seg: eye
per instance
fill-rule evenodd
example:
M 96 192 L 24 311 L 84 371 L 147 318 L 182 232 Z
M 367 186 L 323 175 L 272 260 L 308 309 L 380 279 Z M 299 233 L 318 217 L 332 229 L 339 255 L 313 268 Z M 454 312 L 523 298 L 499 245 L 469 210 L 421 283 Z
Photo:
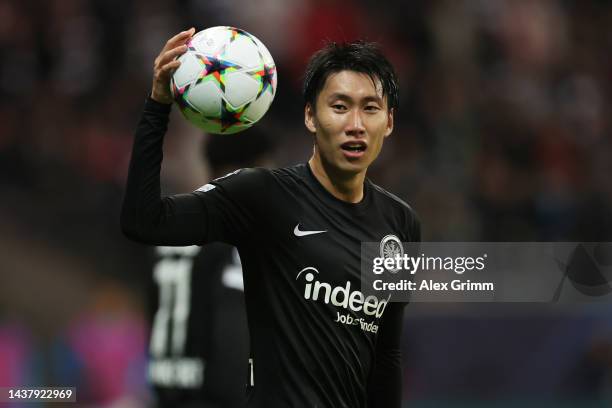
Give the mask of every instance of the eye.
M 380 110 L 381 108 L 379 106 L 375 105 L 366 105 L 365 108 L 366 111 L 371 112 L 376 112 Z
M 347 109 L 345 105 L 341 104 L 333 104 L 332 107 L 334 110 L 343 111 Z

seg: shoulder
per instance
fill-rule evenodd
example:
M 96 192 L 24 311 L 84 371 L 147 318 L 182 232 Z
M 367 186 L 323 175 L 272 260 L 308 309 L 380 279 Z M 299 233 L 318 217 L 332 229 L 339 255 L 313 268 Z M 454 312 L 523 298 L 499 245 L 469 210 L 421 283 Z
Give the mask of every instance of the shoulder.
M 232 178 L 239 179 L 243 184 L 247 183 L 252 187 L 271 187 L 274 185 L 278 185 L 295 184 L 305 177 L 305 170 L 304 165 L 296 165 L 294 166 L 271 169 L 258 167 L 256 168 L 245 168 L 237 170 L 227 175 L 214 180 L 214 182 L 223 182 L 223 180 Z
M 275 177 L 279 179 L 290 180 L 296 180 L 303 179 L 307 174 L 307 169 L 305 164 L 298 164 L 292 166 L 274 169 L 275 170 L 271 170 L 271 174 Z
M 420 241 L 420 220 L 415 210 L 405 201 L 394 194 L 371 182 L 369 182 L 373 196 L 374 195 L 378 205 L 380 205 L 382 210 L 394 216 L 409 232 L 408 241 Z
M 221 184 L 226 180 L 233 180 L 237 179 L 251 181 L 249 182 L 258 181 L 283 180 L 292 179 L 296 180 L 305 177 L 305 167 L 302 163 L 301 165 L 272 169 L 260 167 L 238 169 L 214 180 L 210 183 L 217 184 Z
M 270 176 L 272 179 L 274 184 L 284 191 L 288 191 L 292 192 L 305 186 L 308 174 L 307 172 L 306 165 L 303 164 L 293 165 L 293 166 L 278 168 L 270 170 Z
M 218 187 L 222 189 L 229 188 L 231 189 L 234 186 L 250 186 L 257 185 L 264 182 L 270 175 L 270 170 L 263 168 L 241 168 L 213 180 L 195 190 L 197 192 L 207 192 Z
M 289 185 L 293 185 L 297 184 L 295 181 L 299 172 L 292 168 L 287 168 L 271 169 L 258 167 L 256 168 L 242 168 L 229 173 L 213 180 L 199 188 L 195 191 L 196 195 L 203 197 L 205 192 L 207 196 L 224 197 L 234 200 L 248 202 L 251 206 L 259 202 L 265 204 L 272 200 L 278 200 Z M 294 190 L 291 186 L 289 189 Z
M 222 182 L 227 179 L 247 179 L 251 181 L 259 179 L 264 179 L 270 176 L 271 170 L 264 168 L 258 167 L 253 168 L 244 168 L 238 169 L 218 178 L 217 178 L 212 181 L 218 183 Z
M 373 193 L 380 202 L 391 210 L 401 212 L 415 216 L 416 214 L 412 207 L 405 201 L 381 187 L 371 182 L 370 183 L 371 189 Z

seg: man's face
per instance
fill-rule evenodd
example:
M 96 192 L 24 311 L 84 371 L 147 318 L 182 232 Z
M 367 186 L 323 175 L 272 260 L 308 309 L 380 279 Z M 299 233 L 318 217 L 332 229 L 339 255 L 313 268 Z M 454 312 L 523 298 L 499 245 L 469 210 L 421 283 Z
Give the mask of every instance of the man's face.
M 387 108 L 387 98 L 382 96 L 382 88 L 378 79 L 375 82 L 366 74 L 345 70 L 330 75 L 317 98 L 316 109 L 308 104 L 305 109 L 305 123 L 307 128 L 315 134 L 315 160 L 318 155 L 324 166 L 343 173 L 359 173 L 365 171 L 376 158 L 381 150 L 384 138 L 390 135 L 393 129 L 393 111 Z

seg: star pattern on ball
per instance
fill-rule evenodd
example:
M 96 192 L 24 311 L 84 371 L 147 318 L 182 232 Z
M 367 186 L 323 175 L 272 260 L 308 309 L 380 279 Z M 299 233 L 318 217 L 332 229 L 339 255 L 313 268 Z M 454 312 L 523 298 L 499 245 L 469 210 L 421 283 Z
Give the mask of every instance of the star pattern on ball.
M 216 58 L 221 58 L 226 51 L 231 45 L 235 41 L 242 36 L 249 38 L 253 43 L 257 46 L 256 42 L 254 41 L 249 33 L 241 29 L 233 27 L 230 27 L 231 29 L 229 41 L 225 42 L 214 54 Z
M 269 87 L 274 94 L 274 88 L 275 84 L 274 84 L 276 69 L 275 65 L 269 66 L 264 64 L 263 69 L 255 73 L 257 75 L 261 78 L 262 85 L 257 97 L 261 96 Z
M 234 41 L 241 36 L 245 36 L 249 38 L 251 38 L 251 35 L 245 31 L 241 29 L 233 27 L 232 27 L 230 39 L 230 43 Z
M 277 86 L 277 69 L 265 46 L 255 37 L 241 29 L 229 26 L 211 28 L 197 34 L 186 43 L 188 50 L 182 61 L 184 63 L 171 79 L 171 90 L 173 98 L 183 115 L 195 125 L 212 133 L 230 134 L 239 132 L 255 123 L 271 102 Z
M 203 64 L 205 69 L 202 71 L 201 75 L 195 83 L 198 84 L 205 80 L 208 75 L 213 75 L 216 79 L 222 91 L 225 91 L 225 80 L 224 76 L 227 69 L 235 70 L 242 69 L 239 65 L 228 61 L 219 59 L 215 56 L 203 55 L 198 54 L 197 57 L 199 61 Z
M 177 87 L 173 80 L 172 83 L 172 88 L 174 99 L 181 109 L 191 108 L 192 109 L 185 99 L 189 92 L 191 85 L 192 84 L 188 84 L 182 88 Z
M 234 111 L 228 108 L 228 104 L 226 101 L 222 101 L 221 106 L 221 113 L 219 117 L 207 117 L 206 119 L 210 120 L 221 125 L 221 131 L 224 132 L 231 127 L 237 124 L 243 124 L 244 122 L 241 117 L 245 111 L 249 104 L 247 104 L 236 111 Z

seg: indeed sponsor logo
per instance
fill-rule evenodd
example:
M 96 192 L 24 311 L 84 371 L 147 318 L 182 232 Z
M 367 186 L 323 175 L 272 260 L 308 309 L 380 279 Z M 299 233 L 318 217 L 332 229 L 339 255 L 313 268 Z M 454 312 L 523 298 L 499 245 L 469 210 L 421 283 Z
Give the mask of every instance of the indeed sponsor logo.
M 380 300 L 374 295 L 365 296 L 361 291 L 357 290 L 351 291 L 351 282 L 347 281 L 345 285 L 333 287 L 328 283 L 315 280 L 315 275 L 320 273 L 315 267 L 308 267 L 301 270 L 296 277 L 296 280 L 303 276 L 306 282 L 303 295 L 306 300 L 318 301 L 320 300 L 327 304 L 329 304 L 356 312 L 362 311 L 366 316 L 374 316 L 379 319 L 383 314 L 389 299 L 384 299 Z M 344 319 L 338 318 L 338 321 L 344 323 L 342 320 L 348 321 L 348 318 Z
M 361 329 L 368 332 L 377 333 L 378 329 L 378 325 L 374 321 L 368 322 L 363 318 L 359 318 L 353 317 L 350 313 L 342 314 L 339 312 L 337 312 L 337 316 L 334 321 L 337 323 L 341 323 L 347 325 L 353 325 L 360 326 Z

